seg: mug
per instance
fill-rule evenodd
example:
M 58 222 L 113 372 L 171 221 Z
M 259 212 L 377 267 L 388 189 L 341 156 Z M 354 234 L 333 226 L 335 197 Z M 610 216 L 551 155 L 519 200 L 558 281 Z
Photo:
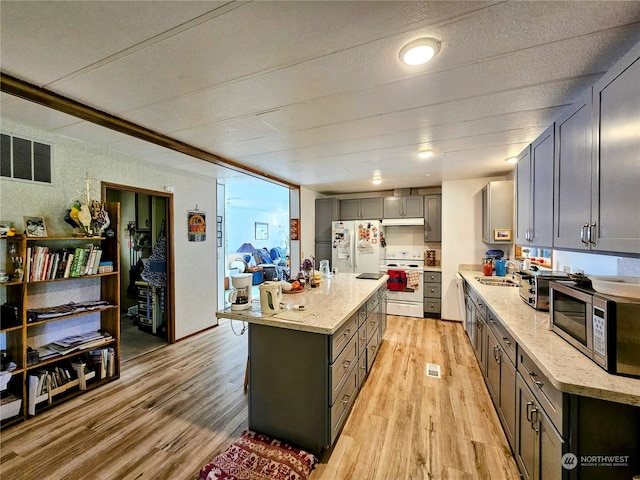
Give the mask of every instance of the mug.
M 496 260 L 495 263 L 495 268 L 496 276 L 500 276 L 502 277 L 506 276 L 506 267 L 507 261 L 505 260 Z

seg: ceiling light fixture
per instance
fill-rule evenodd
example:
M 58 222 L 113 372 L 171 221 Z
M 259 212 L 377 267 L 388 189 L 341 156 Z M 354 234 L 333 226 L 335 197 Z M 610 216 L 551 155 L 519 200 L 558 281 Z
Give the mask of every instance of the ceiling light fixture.
M 432 157 L 434 153 L 432 150 L 421 150 L 420 152 L 419 150 L 418 156 L 419 158 L 426 159 Z
M 441 44 L 439 41 L 433 38 L 420 38 L 407 43 L 400 51 L 399 56 L 402 62 L 412 66 L 421 65 L 429 61 L 439 52 Z
M 519 160 L 515 157 L 511 157 L 504 160 L 508 163 L 517 163 L 518 161 Z
M 382 182 L 382 178 L 380 170 L 375 170 L 371 179 L 372 184 L 377 185 L 381 184 Z

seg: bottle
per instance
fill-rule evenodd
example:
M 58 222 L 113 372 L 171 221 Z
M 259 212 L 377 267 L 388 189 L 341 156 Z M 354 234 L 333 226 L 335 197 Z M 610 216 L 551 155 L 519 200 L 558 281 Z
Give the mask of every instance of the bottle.
M 483 266 L 483 272 L 484 276 L 492 276 L 493 272 L 493 267 L 491 259 L 485 259 L 485 262 Z

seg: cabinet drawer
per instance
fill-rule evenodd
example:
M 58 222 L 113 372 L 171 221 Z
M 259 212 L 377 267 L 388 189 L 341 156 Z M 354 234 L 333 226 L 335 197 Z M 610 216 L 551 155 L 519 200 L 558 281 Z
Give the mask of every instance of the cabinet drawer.
M 367 331 L 368 343 L 374 335 L 378 337 L 379 329 L 379 324 L 378 315 L 374 314 L 369 316 L 366 323 L 367 327 Z
M 348 416 L 350 410 L 354 402 L 358 389 L 359 382 L 358 369 L 354 366 L 351 370 L 346 381 L 338 395 L 337 401 L 330 408 L 331 430 L 331 444 L 333 444 L 336 438 Z
M 489 309 L 487 309 L 488 324 L 496 337 L 497 340 L 510 360 L 515 366 L 517 357 L 516 350 L 516 343 L 512 336 L 508 332 L 504 326 L 493 312 Z
M 358 344 L 359 352 L 362 356 L 362 353 L 366 350 L 367 340 L 368 342 L 367 329 L 367 323 L 365 322 L 359 327 L 358 332 Z
M 441 299 L 425 298 L 424 301 L 424 312 L 429 313 L 439 314 L 441 311 Z
M 367 346 L 367 373 L 369 373 L 371 369 L 373 363 L 378 351 L 379 345 L 379 339 L 377 335 L 371 337 Z
M 366 303 L 366 315 L 368 316 L 371 314 L 378 304 L 378 299 L 377 295 L 374 295 L 368 299 Z
M 341 326 L 331 337 L 331 346 L 330 363 L 333 363 L 352 337 L 356 332 L 358 328 L 358 311 L 352 317 Z
M 433 272 L 425 271 L 423 275 L 423 282 L 426 283 L 441 283 L 441 273 L 439 272 Z
M 423 294 L 424 298 L 436 298 L 441 299 L 441 283 L 428 283 L 424 282 L 424 292 Z
M 354 334 L 348 344 L 343 350 L 334 363 L 330 365 L 329 369 L 330 373 L 331 395 L 331 399 L 330 404 L 333 405 L 337 396 L 347 379 L 349 374 L 358 362 L 359 355 L 358 342 L 358 338 Z
M 361 306 L 358 312 L 359 325 L 361 325 L 366 321 L 367 315 L 367 306 L 366 304 L 362 306 Z
M 541 371 L 529 357 L 524 352 L 519 350 L 518 355 L 518 365 L 517 369 L 520 373 L 524 381 L 534 394 L 540 404 L 558 431 L 563 431 L 562 424 L 563 402 L 563 393 L 555 388 Z

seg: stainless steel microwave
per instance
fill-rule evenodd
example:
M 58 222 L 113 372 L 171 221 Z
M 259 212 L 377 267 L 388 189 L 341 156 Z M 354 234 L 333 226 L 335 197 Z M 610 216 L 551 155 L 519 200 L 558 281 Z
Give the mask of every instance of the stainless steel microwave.
M 601 294 L 589 288 L 579 287 L 572 282 L 552 281 L 550 285 L 550 314 L 553 331 L 610 373 L 640 378 L 640 300 Z

